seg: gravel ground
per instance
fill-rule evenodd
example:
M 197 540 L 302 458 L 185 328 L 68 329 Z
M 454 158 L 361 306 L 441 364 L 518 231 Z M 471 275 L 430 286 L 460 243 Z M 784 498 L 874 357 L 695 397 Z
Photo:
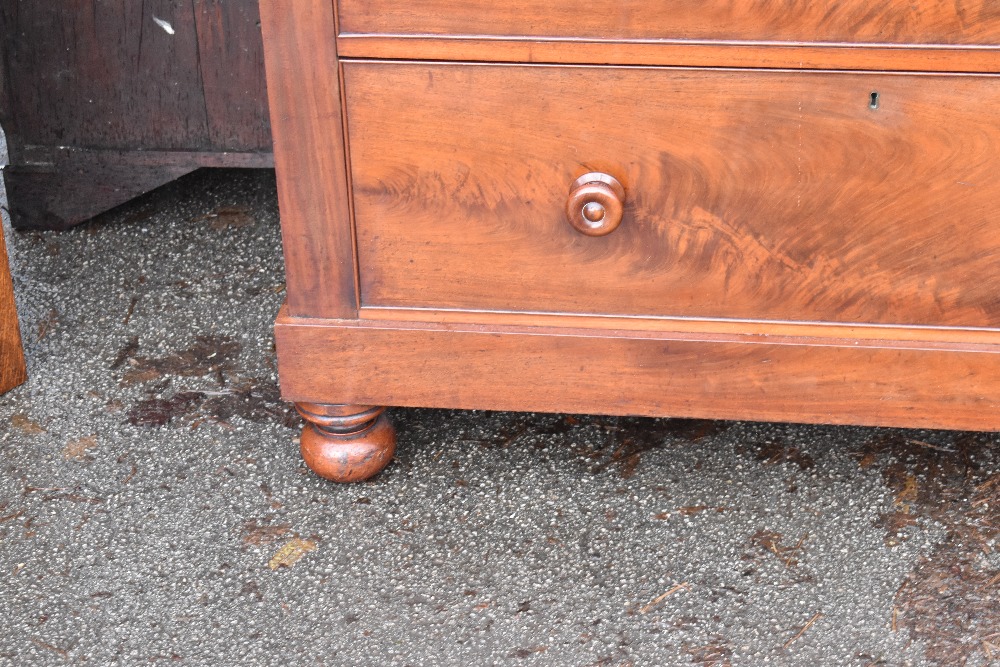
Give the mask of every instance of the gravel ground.
M 0 400 L 0 664 L 383 665 L 986 665 L 1000 644 L 1000 561 L 993 551 L 1000 525 L 990 506 L 1000 502 L 1000 448 L 996 435 L 752 423 L 431 410 L 392 410 L 399 433 L 398 459 L 372 482 L 335 486 L 308 473 L 297 454 L 298 420 L 277 396 L 271 325 L 284 293 L 273 172 L 203 170 L 66 233 L 7 233 L 31 380 Z

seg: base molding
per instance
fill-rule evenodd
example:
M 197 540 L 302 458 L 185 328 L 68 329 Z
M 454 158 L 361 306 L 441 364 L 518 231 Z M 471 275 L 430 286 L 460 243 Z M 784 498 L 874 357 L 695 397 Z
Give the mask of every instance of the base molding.
M 1000 343 L 968 342 L 959 329 L 954 344 L 938 339 L 924 345 L 914 340 L 798 337 L 638 330 L 606 329 L 571 328 L 550 326 L 367 320 L 330 320 L 290 317 L 283 309 L 275 328 L 282 391 L 287 400 L 401 406 L 678 417 L 1000 431 Z

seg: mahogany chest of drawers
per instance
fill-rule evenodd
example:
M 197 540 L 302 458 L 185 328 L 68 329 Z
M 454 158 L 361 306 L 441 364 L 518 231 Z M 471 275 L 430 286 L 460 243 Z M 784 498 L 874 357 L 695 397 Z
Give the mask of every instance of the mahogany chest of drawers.
M 343 481 L 368 478 L 391 459 L 396 437 L 382 412 L 385 405 L 574 412 L 993 430 L 1000 427 L 1000 277 L 993 271 L 1000 245 L 1000 4 L 988 0 L 922 3 L 899 0 L 597 0 L 591 3 L 464 0 L 261 0 L 287 276 L 287 301 L 275 326 L 282 390 L 308 421 L 301 445 L 308 464 L 322 476 Z

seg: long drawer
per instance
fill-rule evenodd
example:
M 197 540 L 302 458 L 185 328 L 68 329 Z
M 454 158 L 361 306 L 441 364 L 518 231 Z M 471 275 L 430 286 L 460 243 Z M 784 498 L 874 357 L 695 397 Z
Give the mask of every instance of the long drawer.
M 420 0 L 402 3 L 395 0 L 339 0 L 340 34 L 407 35 L 454 35 L 508 37 L 546 37 L 603 40 L 709 40 L 847 43 L 993 45 L 1000 44 L 1000 4 L 992 0 L 839 0 L 835 2 L 817 2 L 813 0 L 594 0 L 585 4 L 568 0 L 547 0 L 543 2 L 495 2 L 491 0 Z
M 1000 328 L 1000 78 L 994 76 L 406 63 L 344 61 L 343 68 L 361 300 L 363 306 L 970 327 Z M 570 224 L 566 204 L 573 182 L 588 171 L 610 175 L 624 187 L 621 225 L 606 236 L 589 236 Z

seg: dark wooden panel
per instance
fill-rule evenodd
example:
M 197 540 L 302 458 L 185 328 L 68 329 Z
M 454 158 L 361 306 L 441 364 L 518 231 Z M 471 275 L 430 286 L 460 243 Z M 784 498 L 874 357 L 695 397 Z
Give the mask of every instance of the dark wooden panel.
M 82 159 L 43 165 L 5 167 L 1 174 L 6 191 L 11 218 L 16 228 L 57 230 L 66 229 L 167 183 L 194 170 L 196 166 L 165 163 L 145 166 L 122 161 Z
M 257 1 L 195 0 L 68 0 L 64 2 L 34 2 L 27 0 L 0 0 L 0 57 L 11 94 L 0 98 L 0 122 L 8 136 L 12 169 L 4 176 L 10 187 L 13 225 L 23 228 L 63 228 L 82 221 L 121 201 L 205 164 L 232 166 L 270 163 L 271 141 Z M 39 151 L 58 149 L 84 156 L 79 160 L 36 160 Z
M 262 0 L 260 6 L 263 28 L 276 168 L 279 174 L 278 191 L 284 247 L 289 311 L 298 316 L 353 317 L 357 310 L 356 268 L 350 206 L 333 7 L 330 0 Z
M 0 394 L 5 392 L 24 382 L 26 378 L 25 358 L 23 354 L 12 285 L 2 227 L 0 227 Z
M 8 52 L 11 39 L 5 26 L 9 18 L 10 7 L 4 3 L 10 0 L 0 0 L 0 131 L 4 132 L 5 136 L 10 134 L 10 128 L 12 121 L 13 96 L 10 88 L 9 75 L 9 57 Z M 8 150 L 11 138 L 7 136 Z
M 363 304 L 385 306 L 992 327 L 1000 326 L 1000 277 L 993 268 L 1000 251 L 1000 179 L 1000 81 L 999 77 L 613 68 L 345 62 L 344 66 Z M 613 234 L 599 238 L 584 237 L 566 222 L 564 208 L 571 183 L 587 171 L 606 171 L 626 185 L 625 220 Z M 870 108 L 872 91 L 878 91 L 878 108 Z
M 18 151 L 18 163 L 5 168 L 0 174 L 6 187 L 12 222 L 16 228 L 57 230 L 69 228 L 200 167 L 273 168 L 272 153 L 254 152 L 244 153 L 200 151 L 196 152 L 139 150 L 135 151 L 93 150 L 36 146 L 22 146 Z
M 417 0 L 405 3 L 394 0 L 339 0 L 340 24 L 342 33 L 426 35 L 552 36 L 569 38 L 611 40 L 655 40 L 659 39 L 882 43 L 1000 44 L 1000 5 L 994 0 L 919 1 L 905 0 L 839 0 L 835 2 L 818 2 L 814 0 L 676 0 L 652 2 L 648 0 L 596 0 L 583 4 L 570 0 L 494 2 L 490 0 Z
M 271 138 L 258 3 L 246 0 L 195 0 L 194 7 L 199 43 L 200 69 L 203 82 L 211 145 L 231 151 L 271 150 Z
M 509 327 L 482 325 L 441 325 L 392 322 L 314 321 L 280 316 L 275 330 L 283 395 L 290 401 L 589 413 L 988 430 L 1000 430 L 1000 346 L 896 347 L 890 342 L 844 340 L 834 344 L 817 339 L 795 338 L 767 340 L 750 336 L 681 334 L 627 331 L 627 321 L 614 331 L 572 329 L 569 321 L 561 327 Z
M 127 149 L 141 147 L 156 149 L 206 147 L 210 145 L 207 121 L 207 111 L 200 72 L 197 34 L 191 0 L 149 0 L 139 3 L 128 0 L 71 0 L 67 2 L 36 2 L 5 0 L 3 26 L 10 43 L 8 52 L 11 83 L 15 90 L 13 115 L 17 134 L 23 143 Z M 173 35 L 154 22 L 156 18 L 170 23 Z
M 0 19 L 11 85 L 18 93 L 3 112 L 4 126 L 19 143 L 109 149 L 270 151 L 270 141 L 257 2 L 226 2 L 222 0 L 70 0 L 63 2 L 33 2 L 26 0 L 0 0 Z

